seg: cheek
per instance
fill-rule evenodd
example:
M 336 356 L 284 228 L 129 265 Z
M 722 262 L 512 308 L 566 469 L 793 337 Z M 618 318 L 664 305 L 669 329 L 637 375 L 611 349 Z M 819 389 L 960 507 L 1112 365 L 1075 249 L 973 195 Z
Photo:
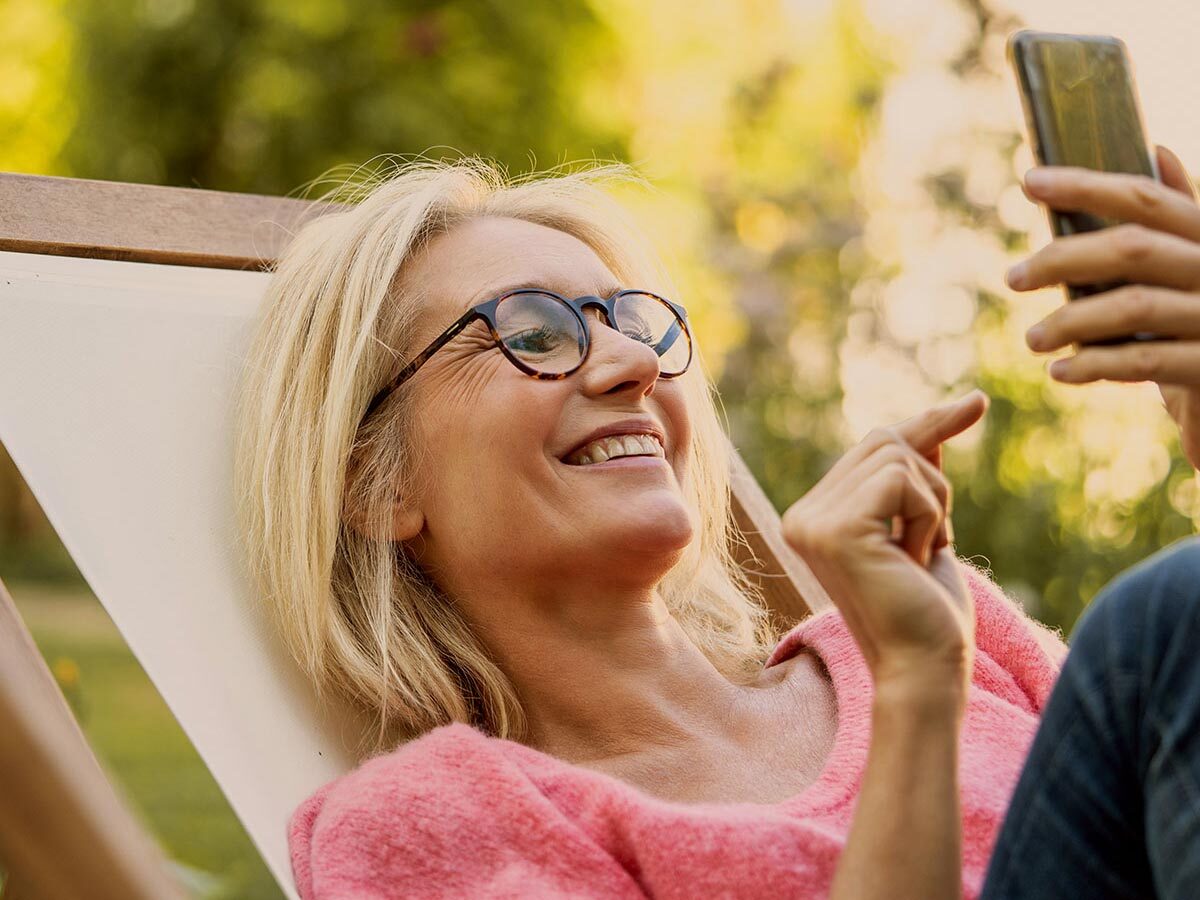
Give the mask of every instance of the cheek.
M 701 515 L 695 494 L 695 461 L 693 454 L 694 428 L 704 428 L 705 422 L 703 417 L 698 421 L 693 421 L 692 412 L 694 401 L 686 391 L 687 386 L 675 382 L 670 385 L 673 389 L 669 396 L 666 391 L 661 399 L 663 415 L 675 443 L 672 455 L 672 465 L 693 531 L 699 528 Z M 711 425 L 719 429 L 719 425 Z
M 420 465 L 431 475 L 425 493 L 429 523 L 446 535 L 450 527 L 462 530 L 497 529 L 500 533 L 515 520 L 525 519 L 535 512 L 530 506 L 545 502 L 544 493 L 554 486 L 546 484 L 546 444 L 562 409 L 553 384 L 520 377 L 507 379 L 502 369 L 495 378 L 457 378 L 427 395 L 420 439 L 428 452 Z
M 660 400 L 664 421 L 672 442 L 673 465 L 681 486 L 690 468 L 693 434 L 693 426 L 685 384 L 670 383 L 671 390 L 662 392 Z

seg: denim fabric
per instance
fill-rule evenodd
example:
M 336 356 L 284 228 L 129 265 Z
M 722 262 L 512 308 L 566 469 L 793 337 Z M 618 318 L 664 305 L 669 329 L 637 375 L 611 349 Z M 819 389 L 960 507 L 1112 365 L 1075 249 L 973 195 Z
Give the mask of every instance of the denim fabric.
M 1162 898 L 1196 900 L 1200 897 L 1200 539 L 1180 541 L 1112 581 L 1091 604 L 1072 635 L 1070 653 L 1050 698 L 997 841 L 981 897 L 985 900 L 1005 898 Z

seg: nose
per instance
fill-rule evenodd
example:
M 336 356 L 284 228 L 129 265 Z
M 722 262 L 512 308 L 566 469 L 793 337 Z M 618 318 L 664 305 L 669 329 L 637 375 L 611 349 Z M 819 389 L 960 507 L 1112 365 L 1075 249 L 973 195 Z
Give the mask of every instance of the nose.
M 588 359 L 580 371 L 586 392 L 593 394 L 608 394 L 628 391 L 638 398 L 651 395 L 661 371 L 659 357 L 651 347 L 618 331 L 614 322 L 609 322 L 603 306 L 598 302 L 594 304 L 585 304 L 584 315 L 588 326 L 590 347 Z

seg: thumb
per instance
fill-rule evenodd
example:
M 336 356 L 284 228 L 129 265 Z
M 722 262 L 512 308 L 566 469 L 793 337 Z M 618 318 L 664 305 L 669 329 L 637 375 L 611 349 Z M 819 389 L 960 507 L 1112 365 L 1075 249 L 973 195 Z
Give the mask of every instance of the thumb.
M 1157 158 L 1160 175 L 1164 184 L 1184 194 L 1194 200 L 1198 199 L 1195 186 L 1191 180 L 1182 161 L 1170 150 L 1160 145 L 1157 148 Z

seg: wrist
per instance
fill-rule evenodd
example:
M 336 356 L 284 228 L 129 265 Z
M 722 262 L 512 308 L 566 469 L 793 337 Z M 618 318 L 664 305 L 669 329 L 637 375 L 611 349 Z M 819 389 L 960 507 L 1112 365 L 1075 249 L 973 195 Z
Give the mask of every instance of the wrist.
M 966 706 L 969 683 L 965 670 L 958 667 L 937 668 L 925 667 L 920 670 L 886 674 L 875 679 L 873 706 L 876 714 L 893 711 L 908 716 L 956 719 L 960 717 Z
M 875 687 L 886 684 L 893 685 L 896 693 L 936 693 L 947 687 L 966 688 L 974 665 L 974 643 L 964 640 L 936 648 L 906 648 L 883 654 L 878 654 L 868 660 Z

